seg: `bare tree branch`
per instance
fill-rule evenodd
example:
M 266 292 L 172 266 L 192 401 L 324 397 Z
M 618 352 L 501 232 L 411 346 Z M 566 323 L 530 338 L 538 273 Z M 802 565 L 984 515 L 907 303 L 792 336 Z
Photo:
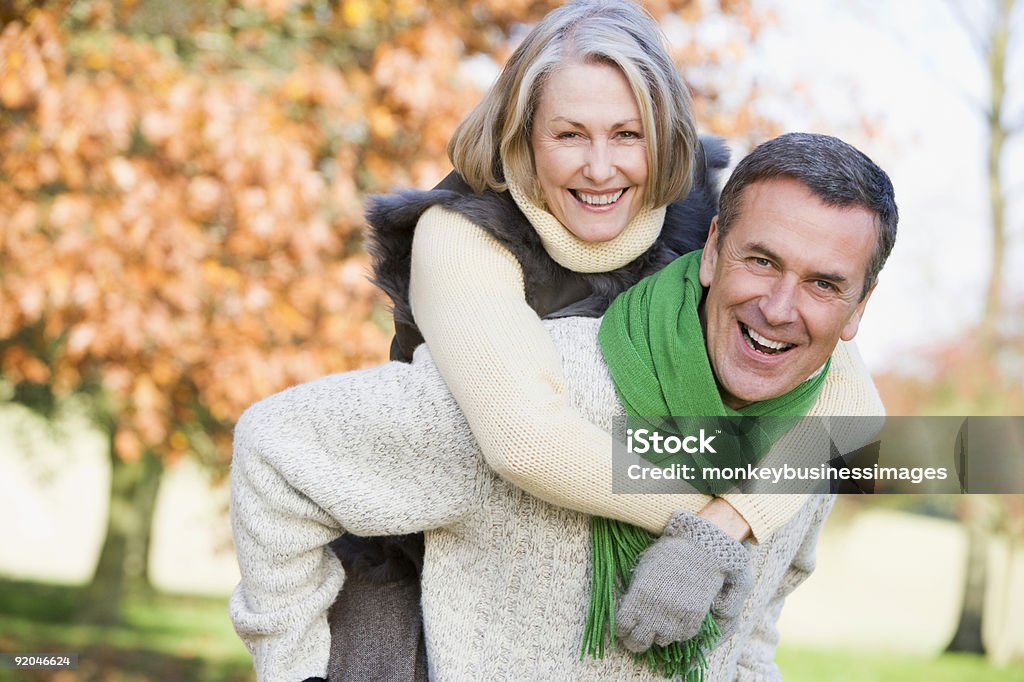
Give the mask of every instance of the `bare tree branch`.
M 974 112 L 986 120 L 991 117 L 991 110 L 984 100 L 971 93 L 961 84 L 953 81 L 928 54 L 923 54 L 919 62 L 922 68 L 937 81 L 952 89 L 961 100 Z M 899 44 L 905 47 L 911 42 L 912 30 L 903 31 L 904 26 L 898 27 L 879 21 L 875 13 L 876 5 L 871 1 L 859 7 L 861 19 L 889 35 Z M 962 24 L 968 34 L 968 41 L 977 52 L 976 56 L 980 58 L 979 63 L 983 66 L 988 50 L 984 41 L 964 12 L 963 7 L 957 4 L 957 0 L 945 0 L 956 17 L 957 24 Z
M 946 85 L 955 91 L 964 102 L 981 117 L 986 120 L 992 119 L 992 110 L 986 103 L 970 93 L 961 85 L 947 81 Z M 932 70 L 933 75 L 942 76 L 935 71 Z
M 957 0 L 946 0 L 946 4 L 950 9 L 958 24 L 960 24 L 968 38 L 980 56 L 984 57 L 987 53 L 990 47 L 990 36 L 991 32 L 983 32 L 977 27 L 968 15 L 963 4 Z

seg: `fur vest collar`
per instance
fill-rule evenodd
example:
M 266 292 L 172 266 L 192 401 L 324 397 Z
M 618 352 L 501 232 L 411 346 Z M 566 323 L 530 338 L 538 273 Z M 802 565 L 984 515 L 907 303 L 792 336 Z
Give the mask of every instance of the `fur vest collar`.
M 414 349 L 422 340 L 414 322 L 408 300 L 412 239 L 416 224 L 424 211 L 435 204 L 460 213 L 493 236 L 517 258 L 523 267 L 527 303 L 542 317 L 601 316 L 615 297 L 644 277 L 658 271 L 678 256 L 703 246 L 713 217 L 717 214 L 719 193 L 718 176 L 728 163 L 729 152 L 720 138 L 702 137 L 697 147 L 693 188 L 685 198 L 669 205 L 661 233 L 649 249 L 627 265 L 608 272 L 578 273 L 559 265 L 544 250 L 539 236 L 508 192 L 487 191 L 476 195 L 454 171 L 430 191 L 410 191 L 370 198 L 367 214 L 369 226 L 369 249 L 373 262 L 373 281 L 392 299 L 396 334 L 392 350 L 392 359 L 410 360 Z

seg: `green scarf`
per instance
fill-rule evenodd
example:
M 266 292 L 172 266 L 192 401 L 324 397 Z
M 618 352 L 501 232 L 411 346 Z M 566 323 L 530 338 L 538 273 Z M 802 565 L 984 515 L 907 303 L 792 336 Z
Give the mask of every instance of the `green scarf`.
M 659 460 L 658 465 L 684 462 L 697 466 L 739 466 L 758 462 L 780 436 L 816 402 L 828 367 L 783 396 L 733 410 L 723 404 L 707 354 L 698 309 L 704 292 L 699 280 L 700 250 L 686 254 L 618 296 L 605 314 L 598 337 L 611 376 L 631 423 L 667 433 L 691 433 L 688 417 L 720 417 L 723 434 L 716 436 L 714 460 L 698 454 Z M 603 658 L 605 641 L 614 630 L 615 587 L 626 588 L 640 554 L 656 539 L 645 531 L 626 523 L 595 517 L 592 522 L 593 567 L 591 596 L 582 653 Z M 665 647 L 656 646 L 638 657 L 666 676 L 684 675 L 686 680 L 702 680 L 706 666 L 705 654 L 718 640 L 719 632 L 710 613 L 697 637 Z M 770 419 L 744 422 L 740 429 L 728 427 L 738 417 L 780 416 L 793 415 L 794 420 Z M 712 484 L 704 483 L 706 492 L 719 492 Z

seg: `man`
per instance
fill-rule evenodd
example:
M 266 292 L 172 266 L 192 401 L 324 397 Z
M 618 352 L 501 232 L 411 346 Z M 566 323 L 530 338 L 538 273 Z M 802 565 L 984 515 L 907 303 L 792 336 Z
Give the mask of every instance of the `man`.
M 298 680 L 322 675 L 327 642 L 326 612 L 343 580 L 340 564 L 324 546 L 342 531 L 368 536 L 426 531 L 423 606 L 432 677 L 439 679 L 654 679 L 658 677 L 620 648 L 611 650 L 603 660 L 580 660 L 579 653 L 590 583 L 590 517 L 547 504 L 498 478 L 486 467 L 453 399 L 421 347 L 411 365 L 393 363 L 365 371 L 332 376 L 285 391 L 250 408 L 238 423 L 232 477 L 232 517 L 243 579 L 231 602 L 232 619 L 254 656 L 260 680 Z M 691 318 L 696 337 L 685 340 L 686 351 L 709 361 L 707 383 L 716 400 L 733 409 L 771 403 L 813 385 L 824 393 L 830 389 L 822 371 L 840 340 L 852 340 L 879 272 L 894 242 L 897 217 L 892 188 L 885 174 L 859 151 L 831 137 L 789 134 L 761 146 L 742 161 L 722 192 L 721 209 L 703 253 L 685 256 L 665 270 L 648 297 L 628 297 L 614 310 L 638 312 L 654 325 L 667 318 L 657 310 Z M 709 659 L 711 679 L 773 679 L 774 625 L 782 600 L 812 568 L 814 541 L 832 502 L 828 496 L 812 496 L 790 522 L 744 556 L 753 572 L 753 583 L 734 595 L 740 616 L 733 636 L 716 645 Z M 574 319 L 550 323 L 576 407 L 605 429 L 631 394 L 620 360 L 608 349 L 629 330 L 605 319 L 598 342 L 598 321 Z M 627 627 L 619 633 L 636 649 L 673 639 L 679 626 L 671 618 L 642 620 L 651 607 L 673 613 L 672 596 L 688 589 L 659 590 L 654 577 L 665 574 L 663 544 L 698 541 L 688 511 L 682 511 L 644 559 L 621 606 Z M 678 273 L 689 279 L 690 302 L 685 304 L 657 292 Z M 688 366 L 657 374 L 663 388 L 678 383 L 692 393 Z M 842 406 L 837 415 L 878 414 L 880 403 Z M 664 357 L 674 358 L 678 340 L 669 332 Z M 703 507 L 681 499 L 669 502 L 685 510 Z

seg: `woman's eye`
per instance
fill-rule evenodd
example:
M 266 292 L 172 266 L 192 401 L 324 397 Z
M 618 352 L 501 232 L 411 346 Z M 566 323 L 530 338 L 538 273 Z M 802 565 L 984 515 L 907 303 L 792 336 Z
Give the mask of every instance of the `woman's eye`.
M 557 139 L 574 139 L 580 136 L 575 132 L 564 132 L 557 135 Z
M 635 131 L 620 131 L 619 136 L 624 138 L 631 139 L 639 139 L 643 136 L 639 132 Z

